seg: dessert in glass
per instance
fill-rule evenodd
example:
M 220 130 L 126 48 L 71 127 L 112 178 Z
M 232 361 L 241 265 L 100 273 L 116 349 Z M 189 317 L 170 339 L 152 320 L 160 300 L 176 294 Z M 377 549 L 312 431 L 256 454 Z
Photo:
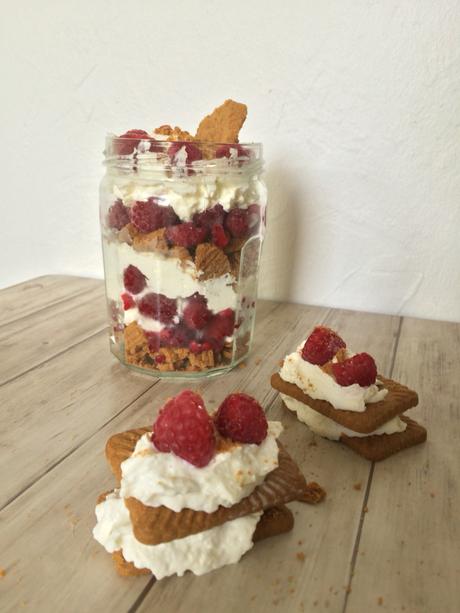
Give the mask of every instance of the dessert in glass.
M 266 189 L 261 177 L 263 164 L 260 144 L 205 142 L 194 137 L 178 128 L 164 126 L 150 133 L 134 129 L 120 136 L 107 136 L 105 153 L 106 174 L 101 185 L 101 220 L 106 289 L 110 326 L 111 350 L 126 366 L 156 375 L 190 377 L 219 373 L 232 368 L 248 355 L 254 325 L 258 267 L 264 228 Z

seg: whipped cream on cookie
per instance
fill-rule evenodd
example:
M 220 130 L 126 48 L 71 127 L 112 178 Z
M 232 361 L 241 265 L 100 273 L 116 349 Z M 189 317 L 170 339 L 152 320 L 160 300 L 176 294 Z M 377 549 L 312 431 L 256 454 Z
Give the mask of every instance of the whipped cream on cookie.
M 146 505 L 155 507 L 163 505 L 177 512 L 185 508 L 211 513 L 220 506 L 231 507 L 252 492 L 256 486 L 262 483 L 266 475 L 278 467 L 278 447 L 276 439 L 283 430 L 280 422 L 269 421 L 267 435 L 260 445 L 252 444 L 233 444 L 228 450 L 218 451 L 206 467 L 198 468 L 174 454 L 157 452 L 148 433 L 139 439 L 132 455 L 121 464 L 122 476 L 120 494 L 123 498 L 130 497 L 136 498 Z
M 383 400 L 387 394 L 387 390 L 380 387 L 376 383 L 365 387 L 355 384 L 344 386 L 338 384 L 333 377 L 326 372 L 319 366 L 303 359 L 301 354 L 304 342 L 297 349 L 286 357 L 279 373 L 282 379 L 297 386 L 306 394 L 312 398 L 328 401 L 335 409 L 361 412 L 365 411 L 367 403 L 374 403 Z M 347 352 L 348 357 L 352 357 L 352 353 Z
M 118 492 L 107 495 L 106 500 L 96 506 L 97 523 L 93 531 L 94 538 L 110 553 L 121 549 L 125 560 L 133 563 L 136 568 L 148 568 L 158 579 L 175 574 L 182 576 L 188 569 L 198 576 L 228 564 L 236 563 L 253 545 L 252 537 L 262 512 L 256 513 L 230 521 L 206 531 L 157 545 L 146 545 L 139 542 L 134 536 L 128 510 Z
M 341 425 L 329 418 L 323 415 L 301 402 L 287 395 L 281 393 L 280 395 L 286 407 L 297 414 L 298 419 L 309 427 L 314 433 L 326 438 L 333 440 L 339 440 L 342 434 L 351 437 L 368 437 L 374 435 L 391 434 L 403 432 L 407 429 L 407 425 L 398 415 L 370 433 L 360 433 L 349 429 Z

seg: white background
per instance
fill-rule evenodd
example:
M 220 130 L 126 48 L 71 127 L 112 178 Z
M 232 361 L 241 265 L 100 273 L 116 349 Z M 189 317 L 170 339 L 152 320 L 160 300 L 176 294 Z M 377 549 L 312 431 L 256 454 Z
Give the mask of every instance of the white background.
M 269 228 L 263 256 L 261 295 L 267 298 L 460 321 L 460 169 L 460 3 L 454 0 L 168 0 L 111 0 L 1 1 L 0 47 L 1 77 L 1 234 L 0 285 L 4 286 L 45 273 L 102 276 L 97 204 L 104 136 L 107 131 L 122 132 L 130 128 L 151 128 L 168 122 L 193 131 L 201 118 L 228 97 L 248 103 L 250 113 L 241 139 L 264 142 L 270 198 Z

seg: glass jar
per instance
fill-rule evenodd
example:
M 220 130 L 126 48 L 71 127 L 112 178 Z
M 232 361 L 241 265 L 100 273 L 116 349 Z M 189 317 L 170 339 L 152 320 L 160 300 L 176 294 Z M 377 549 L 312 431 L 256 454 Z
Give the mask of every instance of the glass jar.
M 227 371 L 246 358 L 249 352 L 254 325 L 260 251 L 265 225 L 266 188 L 262 178 L 262 149 L 260 144 L 226 144 L 158 141 L 145 135 L 141 138 L 107 137 L 105 161 L 107 171 L 101 186 L 101 208 L 100 213 L 111 348 L 116 357 L 126 366 L 155 376 L 182 377 L 198 377 Z

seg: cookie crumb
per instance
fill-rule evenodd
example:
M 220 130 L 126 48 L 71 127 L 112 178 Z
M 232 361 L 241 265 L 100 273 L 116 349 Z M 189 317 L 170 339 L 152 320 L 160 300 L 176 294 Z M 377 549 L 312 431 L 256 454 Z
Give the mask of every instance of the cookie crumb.
M 304 552 L 297 552 L 296 557 L 299 561 L 303 562 L 305 560 L 305 556 L 306 557 Z
M 377 603 L 380 607 L 383 603 L 383 597 L 379 596 L 377 600 Z
M 299 546 L 303 545 L 303 541 L 301 538 L 299 541 L 298 539 L 298 544 Z
M 313 438 L 308 444 L 309 447 L 317 447 L 318 445 L 317 440 Z
M 242 369 L 246 367 L 246 363 L 245 362 L 241 362 L 238 364 L 238 368 Z
M 431 492 L 430 495 L 433 499 L 435 497 L 435 493 L 433 492 Z
M 363 513 L 367 513 L 368 511 L 369 510 L 367 504 L 363 509 Z
M 0 568 L 0 578 L 2 578 L 6 576 L 6 570 L 2 568 Z
M 358 482 L 353 485 L 353 489 L 357 490 L 355 491 L 360 491 L 362 488 L 362 483 L 360 482 Z
M 255 364 L 258 365 L 260 365 L 262 363 L 262 359 L 260 358 L 256 358 L 255 360 Z

